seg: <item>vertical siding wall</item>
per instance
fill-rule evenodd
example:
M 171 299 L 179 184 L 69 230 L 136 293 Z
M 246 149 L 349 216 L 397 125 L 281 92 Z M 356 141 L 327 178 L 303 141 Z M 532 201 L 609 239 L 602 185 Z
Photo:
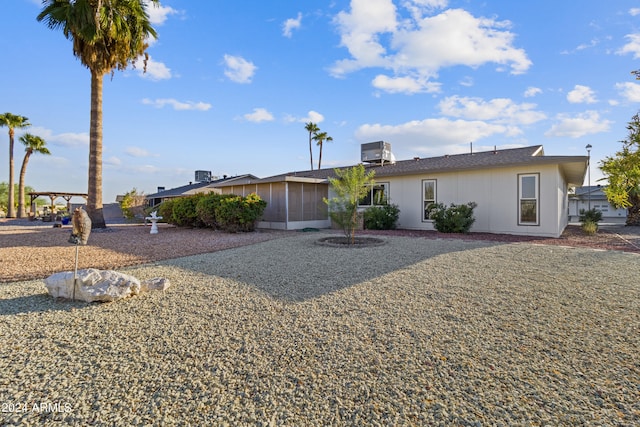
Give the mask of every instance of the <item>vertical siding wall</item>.
M 268 203 L 261 220 L 265 223 L 283 223 L 313 221 L 328 221 L 328 207 L 322 199 L 328 196 L 328 184 L 289 182 L 274 182 L 272 183 L 252 184 L 224 187 L 222 189 L 223 194 L 233 194 L 244 196 L 255 193 Z
M 544 165 L 534 168 L 510 168 L 463 172 L 416 175 L 401 177 L 377 177 L 377 182 L 390 182 L 390 201 L 400 207 L 399 228 L 433 230 L 433 224 L 429 221 L 422 221 L 422 179 L 437 179 L 437 201 L 446 205 L 467 203 L 472 201 L 477 203 L 474 213 L 476 220 L 471 231 L 558 237 L 566 225 L 566 185 L 556 165 Z M 518 226 L 518 174 L 540 174 L 539 185 L 539 225 Z

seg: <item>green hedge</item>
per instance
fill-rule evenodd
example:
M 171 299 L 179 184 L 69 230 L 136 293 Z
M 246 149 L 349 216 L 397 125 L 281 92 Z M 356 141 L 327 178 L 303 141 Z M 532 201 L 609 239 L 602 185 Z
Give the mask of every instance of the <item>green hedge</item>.
M 257 194 L 253 193 L 245 197 L 238 196 L 220 199 L 219 203 L 215 205 L 215 217 L 219 228 L 225 231 L 231 232 L 246 231 L 253 231 L 257 220 L 261 217 L 267 204 Z
M 478 205 L 474 202 L 470 202 L 465 204 L 457 205 L 453 203 L 448 207 L 441 203 L 436 204 L 431 207 L 429 218 L 434 221 L 434 226 L 437 231 L 445 233 L 468 233 L 472 225 L 475 221 L 473 214 L 473 210 Z
M 262 215 L 267 204 L 257 194 L 253 193 L 245 197 L 227 194 L 223 195 L 212 193 L 180 197 L 166 200 L 157 207 L 159 215 L 163 217 L 165 221 L 176 226 L 199 227 L 207 227 L 231 232 L 246 231 L 253 231 L 256 223 Z
M 223 194 L 209 193 L 199 200 L 196 206 L 196 214 L 206 227 L 215 228 L 220 228 L 220 225 L 216 219 L 215 211 L 217 206 L 225 199 L 237 197 L 237 196 L 229 194 Z
M 364 211 L 364 229 L 381 230 L 388 230 L 395 229 L 398 221 L 400 211 L 398 206 L 394 204 L 389 204 L 382 206 L 375 206 L 368 208 Z

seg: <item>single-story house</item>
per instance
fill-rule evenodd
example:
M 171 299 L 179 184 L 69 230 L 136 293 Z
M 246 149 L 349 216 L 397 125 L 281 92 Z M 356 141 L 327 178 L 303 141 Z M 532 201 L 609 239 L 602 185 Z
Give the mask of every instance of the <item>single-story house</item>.
M 575 194 L 569 196 L 569 209 L 570 221 L 578 222 L 581 210 L 597 209 L 603 214 L 602 222 L 611 223 L 626 223 L 627 211 L 625 208 L 614 208 L 609 202 L 604 192 L 605 187 L 599 185 L 595 186 L 591 186 L 575 187 Z
M 253 180 L 260 179 L 252 174 L 246 174 L 232 177 L 225 176 L 222 178 L 209 181 L 191 182 L 187 185 L 182 186 L 166 190 L 162 187 L 159 187 L 157 192 L 152 194 L 146 195 L 146 201 L 148 205 L 152 207 L 158 205 L 163 201 L 168 199 L 202 193 L 216 192 L 220 194 L 220 190 L 216 189 L 215 185 L 219 183 L 230 182 L 241 184 Z
M 361 208 L 388 203 L 397 204 L 400 210 L 398 228 L 432 231 L 434 225 L 427 214 L 432 203 L 459 204 L 470 202 L 478 203 L 474 212 L 475 220 L 471 231 L 552 237 L 559 237 L 569 222 L 569 187 L 582 185 L 587 169 L 588 156 L 545 156 L 541 145 L 512 149 L 507 149 L 397 161 L 382 161 L 390 146 L 384 142 L 385 152 L 381 156 L 365 156 L 364 147 L 372 144 L 363 144 L 362 160 L 368 163 L 366 169 L 375 171 L 375 184 L 361 204 Z M 326 228 L 332 226 L 324 199 L 332 197 L 327 177 L 335 175 L 334 168 L 287 173 L 262 179 L 250 179 L 243 182 L 218 182 L 211 185 L 225 193 L 244 195 L 255 192 L 269 204 L 258 227 L 282 229 L 299 229 L 307 227 Z

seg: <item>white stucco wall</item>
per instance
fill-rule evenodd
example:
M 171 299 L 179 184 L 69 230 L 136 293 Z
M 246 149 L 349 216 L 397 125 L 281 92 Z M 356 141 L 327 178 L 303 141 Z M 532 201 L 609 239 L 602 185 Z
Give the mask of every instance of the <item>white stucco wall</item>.
M 535 168 L 527 167 L 416 175 L 387 178 L 379 176 L 376 181 L 390 183 L 390 201 L 400 207 L 399 228 L 433 230 L 433 224 L 429 221 L 422 221 L 422 179 L 437 179 L 437 201 L 448 205 L 452 203 L 459 204 L 473 201 L 477 203 L 474 213 L 476 220 L 470 231 L 556 237 L 561 234 L 567 223 L 566 185 L 556 165 L 542 165 Z M 539 225 L 518 225 L 518 175 L 539 173 Z

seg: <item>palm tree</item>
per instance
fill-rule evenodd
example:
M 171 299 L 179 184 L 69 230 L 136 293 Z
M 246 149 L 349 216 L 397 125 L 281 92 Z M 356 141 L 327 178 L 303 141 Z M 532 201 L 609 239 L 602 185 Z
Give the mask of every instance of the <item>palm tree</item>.
M 312 145 L 313 135 L 319 131 L 319 127 L 315 123 L 311 122 L 309 122 L 305 124 L 305 128 L 309 133 L 309 142 L 310 160 L 311 170 L 313 170 L 313 162 L 312 149 Z
M 44 8 L 37 17 L 37 21 L 43 21 L 53 30 L 61 29 L 66 38 L 73 41 L 73 53 L 91 72 L 91 106 L 87 212 L 92 220 L 92 228 L 105 228 L 102 198 L 102 106 L 103 76 L 116 70 L 123 70 L 144 54 L 144 66 L 146 71 L 146 60 L 147 38 L 151 36 L 156 38 L 157 34 L 150 22 L 145 0 L 43 0 Z M 154 4 L 159 4 L 159 0 L 148 0 Z
M 0 127 L 5 126 L 9 128 L 9 177 L 7 209 L 8 210 L 7 215 L 8 218 L 15 218 L 15 199 L 14 191 L 15 193 L 14 182 L 14 161 L 13 152 L 14 146 L 15 128 L 23 128 L 31 125 L 30 124 L 27 117 L 12 114 L 8 112 L 0 115 Z
M 319 156 L 318 169 L 321 169 L 322 152 L 323 144 L 324 141 L 330 142 L 334 140 L 333 139 L 330 135 L 329 137 L 326 132 L 317 132 L 313 137 L 314 140 L 317 141 L 317 145 L 319 146 Z
M 41 137 L 26 133 L 18 139 L 26 146 L 25 150 L 25 154 L 20 172 L 19 181 L 18 200 L 18 218 L 26 218 L 25 199 L 25 182 L 24 180 L 26 172 L 26 168 L 30 157 L 33 153 L 38 153 L 47 155 L 51 154 L 46 146 L 46 142 Z

